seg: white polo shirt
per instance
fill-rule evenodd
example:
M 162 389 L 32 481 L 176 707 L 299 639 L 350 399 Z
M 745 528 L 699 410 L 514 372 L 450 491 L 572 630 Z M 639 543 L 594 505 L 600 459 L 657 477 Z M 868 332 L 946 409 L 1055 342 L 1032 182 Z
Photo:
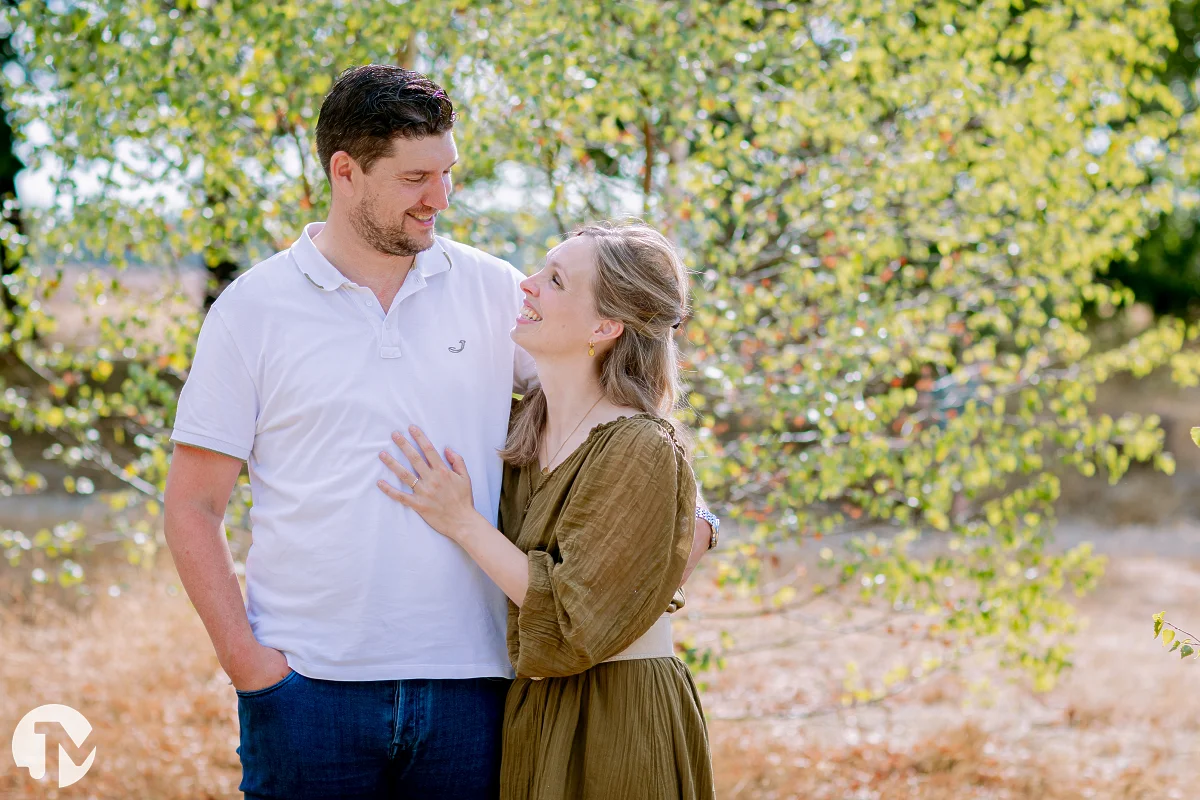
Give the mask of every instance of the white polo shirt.
M 505 645 L 506 602 L 503 594 L 457 544 L 435 532 L 415 513 L 386 497 L 375 485 L 380 478 L 395 479 L 376 456 L 384 448 L 404 460 L 389 434 L 415 423 L 439 449 L 449 446 L 464 457 L 471 475 L 476 509 L 495 524 L 503 469 L 496 450 L 505 442 L 512 390 L 523 391 L 534 376 L 531 358 L 509 338 L 521 300 L 521 273 L 505 262 L 439 236 L 431 249 L 420 254 L 386 315 L 372 292 L 347 280 L 318 250 L 312 240 L 324 223 L 315 223 L 290 248 L 249 269 L 219 296 L 202 326 L 192 367 L 180 396 L 172 441 L 247 459 L 252 491 L 252 543 L 246 562 L 247 613 L 257 640 L 284 653 L 292 669 L 311 678 L 347 680 L 513 676 Z

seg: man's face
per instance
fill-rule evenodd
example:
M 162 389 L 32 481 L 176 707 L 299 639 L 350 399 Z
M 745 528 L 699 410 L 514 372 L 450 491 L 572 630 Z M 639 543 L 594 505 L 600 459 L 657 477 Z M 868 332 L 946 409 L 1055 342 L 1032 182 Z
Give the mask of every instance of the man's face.
M 397 256 L 412 256 L 433 246 L 436 215 L 448 207 L 452 188 L 451 169 L 457 160 L 457 152 L 452 132 L 440 136 L 415 139 L 395 138 L 390 156 L 376 160 L 364 177 L 364 190 L 358 203 L 351 212 L 350 219 L 356 231 L 368 245 L 385 254 Z

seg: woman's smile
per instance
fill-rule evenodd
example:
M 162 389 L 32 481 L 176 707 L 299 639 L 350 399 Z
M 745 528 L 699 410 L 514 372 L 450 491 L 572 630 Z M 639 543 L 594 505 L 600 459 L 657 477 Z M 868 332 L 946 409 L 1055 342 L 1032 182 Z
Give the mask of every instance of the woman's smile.
M 542 321 L 542 317 L 526 301 L 522 306 L 518 314 L 517 320 L 517 324 L 533 324 Z

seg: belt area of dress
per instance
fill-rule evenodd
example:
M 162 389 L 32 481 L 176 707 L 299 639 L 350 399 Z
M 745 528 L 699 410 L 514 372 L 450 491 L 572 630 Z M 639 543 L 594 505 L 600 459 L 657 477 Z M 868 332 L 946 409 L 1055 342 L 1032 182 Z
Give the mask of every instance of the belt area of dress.
M 641 659 L 671 657 L 675 655 L 672 635 L 670 614 L 663 614 L 645 633 L 624 650 L 606 659 L 602 663 Z M 541 680 L 544 678 L 531 676 L 531 680 Z
M 624 650 L 600 663 L 628 660 L 670 657 L 675 656 L 673 643 L 670 614 L 663 614 L 655 622 L 648 631 L 636 640 Z

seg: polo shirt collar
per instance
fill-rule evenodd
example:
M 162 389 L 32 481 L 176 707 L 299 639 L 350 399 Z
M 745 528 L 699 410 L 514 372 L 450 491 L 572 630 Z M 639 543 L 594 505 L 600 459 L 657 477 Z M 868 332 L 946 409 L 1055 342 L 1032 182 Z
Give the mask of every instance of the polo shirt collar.
M 413 267 L 425 278 L 450 270 L 453 266 L 449 253 L 443 246 L 439 238 L 435 236 L 434 243 L 432 247 L 417 254 Z
M 324 226 L 324 221 L 305 225 L 301 236 L 291 248 L 294 260 L 300 270 L 309 281 L 322 290 L 333 291 L 350 282 L 317 248 L 313 239 Z M 416 255 L 413 268 L 424 279 L 439 273 L 449 271 L 453 266 L 449 253 L 442 245 L 439 239 L 435 237 L 434 246 Z

